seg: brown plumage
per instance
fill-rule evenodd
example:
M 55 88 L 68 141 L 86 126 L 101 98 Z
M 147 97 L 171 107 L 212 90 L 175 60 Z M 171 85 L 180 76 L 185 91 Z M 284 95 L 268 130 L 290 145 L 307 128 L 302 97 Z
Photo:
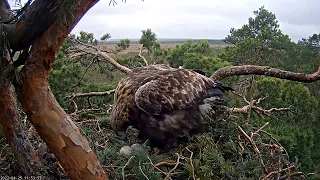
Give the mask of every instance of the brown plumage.
M 192 70 L 171 68 L 164 65 L 153 65 L 135 69 L 118 83 L 115 94 L 115 102 L 113 107 L 111 124 L 116 133 L 124 138 L 127 127 L 131 125 L 139 130 L 139 138 L 149 138 L 152 147 L 156 147 L 168 150 L 177 143 L 180 138 L 190 137 L 192 134 L 204 132 L 204 128 L 203 121 L 209 119 L 216 119 L 215 106 L 220 105 L 226 106 L 227 102 L 221 98 L 226 88 L 210 79 Z

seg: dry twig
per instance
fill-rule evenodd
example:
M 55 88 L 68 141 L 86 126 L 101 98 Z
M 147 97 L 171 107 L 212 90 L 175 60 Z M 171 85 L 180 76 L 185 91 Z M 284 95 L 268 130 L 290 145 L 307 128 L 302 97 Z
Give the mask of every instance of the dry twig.
M 118 69 L 123 72 L 127 74 L 132 72 L 132 70 L 127 67 L 124 66 L 120 64 L 113 58 L 109 55 L 108 56 L 107 52 L 102 51 L 98 48 L 92 45 L 84 43 L 76 39 L 70 39 L 73 41 L 86 47 L 92 49 L 90 50 L 84 48 L 80 50 L 78 46 L 78 50 L 80 51 L 97 56 L 99 56 L 105 59 L 110 63 L 117 69 Z
M 160 163 L 155 164 L 153 163 L 149 156 L 147 156 L 147 157 L 150 162 L 151 163 L 147 163 L 145 164 L 150 164 L 161 173 L 167 176 L 168 173 L 167 173 L 163 171 L 159 168 L 156 166 L 160 166 L 158 164 Z M 162 163 L 168 163 L 166 162 L 159 162 Z M 173 164 L 176 165 L 176 163 Z
M 256 153 L 258 154 L 260 163 L 264 169 L 265 173 L 268 173 L 268 170 L 264 163 L 262 156 L 260 151 L 251 137 L 239 126 L 238 127 L 238 128 L 242 135 L 244 135 L 244 136 L 250 143 Z
M 140 164 L 140 160 L 139 162 L 139 168 L 144 177 L 148 180 L 149 180 L 149 179 L 145 173 L 143 171 Z
M 148 63 L 146 59 L 142 54 L 142 52 L 144 49 L 143 44 L 140 49 L 139 47 L 139 57 L 142 58 L 146 66 L 148 66 Z
M 73 100 L 74 99 L 80 97 L 85 97 L 100 96 L 104 96 L 112 94 L 116 91 L 115 90 L 116 89 L 111 90 L 103 92 L 97 92 L 81 93 L 73 93 L 72 95 L 68 96 L 64 97 L 66 98 L 69 98 Z
M 291 107 L 291 106 L 287 108 L 277 108 L 265 109 L 261 107 L 260 106 L 261 101 L 266 99 L 268 96 L 261 98 L 260 98 L 257 100 L 252 100 L 249 102 L 246 98 L 245 96 L 233 92 L 233 94 L 243 98 L 242 99 L 249 105 L 246 105 L 240 108 L 236 108 L 236 107 L 230 109 L 229 111 L 234 114 L 237 113 L 243 114 L 247 114 L 248 116 L 247 122 L 249 120 L 250 116 L 250 114 L 252 110 L 260 116 L 263 117 L 263 115 L 269 116 L 272 115 L 273 112 L 283 112 L 290 111 Z
M 293 165 L 291 166 L 290 166 L 286 168 L 279 171 L 273 171 L 269 173 L 269 174 L 262 178 L 262 180 L 266 180 L 273 176 L 281 173 L 291 169 L 296 167 Z
M 127 167 L 125 166 L 129 166 L 128 165 L 132 159 L 133 158 L 136 156 L 131 156 L 125 165 L 123 166 L 122 171 L 122 179 L 125 180 L 125 174 L 124 169 Z
M 165 176 L 164 180 L 170 179 L 170 175 L 173 171 L 177 169 L 177 168 L 180 163 L 180 155 L 178 153 L 174 153 L 178 156 L 176 163 L 176 165 L 168 172 L 166 178 Z
M 192 162 L 193 152 L 191 150 L 190 151 L 188 147 L 186 147 L 187 151 L 189 151 L 191 154 L 189 158 L 191 167 L 192 168 L 192 172 L 193 180 L 196 180 L 194 169 L 193 160 Z

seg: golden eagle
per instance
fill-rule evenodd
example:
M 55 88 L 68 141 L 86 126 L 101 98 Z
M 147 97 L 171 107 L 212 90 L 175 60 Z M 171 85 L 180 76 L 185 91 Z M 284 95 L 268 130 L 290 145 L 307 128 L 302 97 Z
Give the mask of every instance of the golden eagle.
M 116 89 L 111 121 L 111 125 L 117 135 L 124 139 L 126 136 L 126 129 L 130 125 L 139 130 L 138 139 L 148 138 L 150 143 L 151 147 L 156 147 L 167 151 L 177 144 L 180 140 L 195 134 L 204 132 L 205 128 L 202 122 L 209 118 L 215 120 L 217 115 L 214 108 L 220 105 L 226 107 L 227 103 L 222 97 L 225 91 L 230 89 L 225 87 L 200 73 L 193 70 L 172 68 L 165 65 L 150 65 L 133 69 L 132 73 L 127 74 L 127 76 L 120 80 Z

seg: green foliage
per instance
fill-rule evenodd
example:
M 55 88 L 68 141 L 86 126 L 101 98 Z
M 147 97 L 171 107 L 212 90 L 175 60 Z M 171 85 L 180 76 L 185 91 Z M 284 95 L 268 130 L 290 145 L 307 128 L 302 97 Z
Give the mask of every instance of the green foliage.
M 240 29 L 231 28 L 230 33 L 224 40 L 237 46 L 228 47 L 219 57 L 232 63 L 236 65 L 251 64 L 263 65 L 267 65 L 275 67 L 282 67 L 283 63 L 290 60 L 289 54 L 294 53 L 295 49 L 294 47 L 295 45 L 290 39 L 288 35 L 283 34 L 281 30 L 279 29 L 279 25 L 275 15 L 267 10 L 263 6 L 258 10 L 254 11 L 255 18 L 250 17 L 247 24 L 243 25 Z
M 76 91 L 80 89 L 77 87 L 75 87 L 81 77 L 81 73 L 82 71 L 80 63 L 75 63 L 65 64 L 64 59 L 56 59 L 56 61 L 53 67 L 49 77 L 49 81 L 51 89 L 57 99 L 57 100 L 62 107 L 66 107 L 66 103 L 64 99 L 64 97 L 73 92 L 78 92 Z
M 268 129 L 279 141 L 287 150 L 291 157 L 297 157 L 304 171 L 312 171 L 318 163 L 316 159 L 313 158 L 316 150 L 320 147 L 316 142 L 314 131 L 315 115 L 318 108 L 318 104 L 315 98 L 310 93 L 307 87 L 299 83 L 271 78 L 261 78 L 255 83 L 256 91 L 254 94 L 254 98 L 262 97 L 267 94 L 269 95 L 267 99 L 260 104 L 267 109 L 275 107 L 291 107 L 290 113 L 279 113 L 273 116 L 262 119 L 257 117 L 252 121 L 262 124 L 268 121 L 270 125 Z
M 118 63 L 127 67 L 132 68 L 140 67 L 145 65 L 144 61 L 140 57 L 136 55 L 135 56 L 131 55 L 133 56 L 129 56 L 121 57 L 117 58 L 117 61 Z
M 220 58 L 207 56 L 201 54 L 191 53 L 186 53 L 184 56 L 184 68 L 189 69 L 194 69 L 201 70 L 206 73 L 204 74 L 207 76 L 211 76 L 213 73 L 215 71 L 222 67 L 229 66 L 230 64 L 229 62 L 221 60 Z
M 83 31 L 80 31 L 79 36 L 76 36 L 76 39 L 84 43 L 93 44 L 94 40 L 95 40 L 94 35 L 95 34 Z
M 98 45 L 99 41 L 95 38 L 93 33 L 86 32 L 84 31 L 80 31 L 79 35 L 74 38 L 82 42 L 87 44 Z M 104 42 L 112 37 L 111 36 L 109 33 L 107 33 L 103 35 L 100 39 L 103 43 Z
M 303 38 L 302 40 L 298 41 L 297 45 L 298 45 L 300 51 L 299 54 L 301 58 L 300 57 L 298 62 L 297 60 L 297 69 L 300 71 L 307 73 L 312 73 L 316 71 L 319 68 L 320 64 L 320 34 L 314 34 L 307 39 Z
M 216 50 L 210 47 L 210 45 L 207 40 L 203 40 L 196 42 L 188 41 L 180 45 L 178 45 L 174 48 L 156 50 L 154 54 L 156 56 L 161 56 L 165 58 L 169 65 L 173 67 L 177 67 L 181 66 L 187 69 L 196 69 L 205 72 L 206 76 L 210 76 L 213 72 L 222 67 L 231 65 L 230 63 L 221 59 L 215 56 L 219 53 L 215 53 Z
M 157 38 L 155 33 L 149 28 L 146 30 L 142 30 L 142 34 L 140 39 L 139 42 L 139 43 L 143 45 L 143 47 L 147 49 L 149 53 L 153 51 L 154 49 L 158 48 L 159 45 L 160 47 L 160 43 L 157 43 Z
M 256 89 L 248 92 L 247 97 L 260 98 L 267 94 L 270 96 L 260 105 L 266 109 L 276 107 L 287 107 L 291 106 L 291 112 L 287 114 L 279 113 L 275 116 L 262 119 L 253 114 L 253 121 L 261 126 L 267 121 L 271 123 L 267 128 L 287 149 L 292 158 L 296 155 L 304 171 L 314 171 L 319 164 L 320 156 L 317 152 L 320 147 L 318 138 L 319 134 L 319 122 L 315 120 L 320 118 L 320 114 L 316 109 L 320 101 L 320 94 L 318 90 L 319 83 L 312 83 L 304 85 L 297 83 L 271 78 L 254 78 L 259 80 L 254 83 Z M 256 65 L 266 65 L 297 72 L 314 73 L 320 65 L 319 62 L 319 35 L 315 34 L 307 39 L 303 39 L 296 44 L 292 42 L 288 36 L 282 33 L 275 15 L 267 10 L 263 6 L 254 12 L 255 18 L 249 18 L 249 22 L 238 29 L 232 28 L 229 35 L 224 40 L 231 43 L 235 46 L 227 47 L 218 57 L 235 65 L 251 64 Z M 237 100 L 232 100 L 231 106 L 241 106 Z M 230 86 L 234 86 L 234 80 L 239 81 L 245 78 L 242 77 L 238 78 L 231 78 L 233 82 Z
M 109 33 L 108 33 L 104 34 L 100 39 L 103 43 L 104 42 L 112 37 L 111 36 Z
M 189 41 L 186 42 L 180 45 L 176 45 L 176 47 L 174 48 L 168 49 L 168 51 L 166 54 L 166 58 L 171 67 L 177 67 L 182 66 L 184 65 L 184 61 L 186 54 L 190 53 L 194 53 L 198 55 L 205 55 L 209 53 L 211 49 L 210 49 L 208 41 L 204 41 L 204 40 L 197 43 L 195 43 L 189 40 Z
M 116 48 L 119 50 L 124 50 L 130 47 L 130 40 L 128 39 L 121 39 L 119 43 L 118 42 Z

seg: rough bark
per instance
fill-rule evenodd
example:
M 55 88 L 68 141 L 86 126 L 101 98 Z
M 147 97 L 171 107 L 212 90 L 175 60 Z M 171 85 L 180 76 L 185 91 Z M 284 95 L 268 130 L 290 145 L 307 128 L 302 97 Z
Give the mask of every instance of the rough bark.
M 0 1 L 0 21 L 5 21 L 10 19 L 11 17 L 10 12 L 9 8 L 10 10 L 10 7 L 7 1 L 8 0 L 4 0 Z
M 24 67 L 22 71 L 22 86 L 20 89 L 20 97 L 22 105 L 29 119 L 41 137 L 58 160 L 64 169 L 67 175 L 72 179 L 82 179 L 86 180 L 99 179 L 107 179 L 107 178 L 95 154 L 91 149 L 87 140 L 80 132 L 74 123 L 60 106 L 51 92 L 48 81 L 49 74 L 56 55 L 65 38 L 75 25 L 81 18 L 97 1 L 95 0 L 78 0 L 74 6 L 74 11 L 70 12 L 66 12 L 66 23 L 62 23 L 56 22 L 51 25 L 49 29 L 40 36 L 34 43 Z
M 271 77 L 273 77 L 295 81 L 304 82 L 313 82 L 319 80 L 320 80 L 320 66 L 318 70 L 318 71 L 312 74 L 296 73 L 282 70 L 265 66 L 245 65 L 243 66 L 229 66 L 221 68 L 214 73 L 211 77 L 214 80 L 219 81 L 228 77 L 232 76 L 247 75 L 252 74 L 259 75 L 263 75 Z
M 12 24 L 3 24 L 5 30 L 7 31 L 10 44 L 10 48 L 15 51 L 22 50 L 32 44 L 36 38 L 48 29 L 50 25 L 56 21 L 59 8 L 58 6 L 63 1 L 51 0 L 35 0 L 27 9 L 26 13 L 23 15 L 21 17 L 16 23 Z
M 0 117 L 0 122 L 2 126 L 3 133 L 9 146 L 14 154 L 20 167 L 22 172 L 27 176 L 39 176 L 37 175 L 47 176 L 46 172 L 43 166 L 31 144 L 27 137 L 27 134 L 22 124 L 19 120 L 19 116 L 15 98 L 13 96 L 13 90 L 12 86 L 4 88 L 0 88 L 0 110 L 1 108 Z
M 46 176 L 48 175 L 42 163 L 37 155 L 28 138 L 26 130 L 21 121 L 19 121 L 19 115 L 16 100 L 13 95 L 14 91 L 12 85 L 8 85 L 10 86 L 0 88 L 0 122 L 2 127 L 3 133 L 7 143 L 11 149 L 20 167 L 22 172 L 27 176 L 37 176 L 39 175 Z M 9 12 L 10 7 L 7 0 L 2 0 L 0 3 L 0 21 L 6 21 L 12 18 L 10 11 Z

